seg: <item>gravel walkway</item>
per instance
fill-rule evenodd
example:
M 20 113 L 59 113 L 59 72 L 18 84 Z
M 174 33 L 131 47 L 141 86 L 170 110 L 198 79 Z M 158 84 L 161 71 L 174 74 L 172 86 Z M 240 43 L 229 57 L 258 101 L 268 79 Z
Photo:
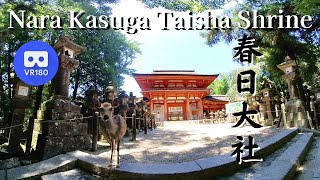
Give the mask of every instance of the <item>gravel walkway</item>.
M 176 163 L 190 161 L 212 156 L 227 154 L 231 154 L 235 149 L 231 145 L 239 142 L 236 136 L 240 135 L 244 137 L 245 141 L 244 144 L 247 145 L 247 139 L 248 135 L 253 135 L 256 145 L 283 130 L 282 128 L 268 127 L 264 127 L 256 129 L 250 126 L 250 125 L 239 128 L 232 128 L 232 123 L 224 124 L 200 124 L 188 121 L 184 121 L 182 122 L 166 122 L 165 127 L 159 127 L 152 131 L 148 131 L 147 136 L 141 131 L 137 136 L 137 142 L 132 142 L 128 140 L 131 138 L 125 138 L 122 143 L 120 149 L 121 162 L 128 162 L 135 163 L 133 162 L 154 163 Z M 110 148 L 104 143 L 99 142 L 99 146 L 98 151 L 89 153 L 108 158 L 110 157 Z

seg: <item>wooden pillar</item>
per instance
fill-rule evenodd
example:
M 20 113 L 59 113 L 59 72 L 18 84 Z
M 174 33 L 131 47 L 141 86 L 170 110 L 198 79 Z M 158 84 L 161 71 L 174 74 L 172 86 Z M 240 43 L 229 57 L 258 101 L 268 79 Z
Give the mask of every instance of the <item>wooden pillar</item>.
M 187 120 L 190 120 L 190 107 L 189 98 L 189 94 L 188 92 L 186 99 L 186 114 Z
M 153 122 L 152 113 L 150 116 L 150 122 L 149 120 L 150 125 L 150 129 L 152 132 L 153 126 Z
M 150 101 L 150 109 L 151 113 L 154 112 L 154 103 L 152 99 Z
M 164 120 L 168 120 L 168 111 L 167 102 L 167 98 L 165 95 L 164 100 Z
M 199 104 L 200 108 L 200 113 L 199 111 L 200 114 L 199 119 L 204 118 L 202 117 L 203 115 L 203 102 L 200 96 Z
M 187 102 L 186 101 L 188 100 L 185 100 L 184 104 L 185 102 L 185 106 L 183 107 L 185 107 L 183 111 L 184 114 L 183 119 L 186 120 L 188 119 L 187 115 L 188 117 L 187 112 Z
M 168 111 L 167 100 L 167 96 L 166 91 L 163 97 L 164 101 L 164 121 L 168 120 Z

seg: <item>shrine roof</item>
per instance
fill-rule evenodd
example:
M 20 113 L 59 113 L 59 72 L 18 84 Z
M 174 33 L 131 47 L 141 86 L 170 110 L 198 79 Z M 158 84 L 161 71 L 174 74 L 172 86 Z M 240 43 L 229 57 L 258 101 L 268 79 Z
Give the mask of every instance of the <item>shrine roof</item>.
M 194 71 L 196 70 L 153 70 L 152 74 L 198 74 Z
M 199 74 L 197 73 L 193 70 L 155 70 L 151 73 L 133 73 L 133 76 L 217 76 L 220 74 Z
M 205 100 L 214 101 L 222 101 L 229 102 L 230 101 L 228 96 L 226 95 L 209 95 L 205 97 Z
M 146 74 L 140 73 L 133 73 L 133 76 L 142 90 L 143 91 L 149 90 L 170 89 L 192 89 L 197 88 L 198 90 L 201 89 L 205 89 L 217 78 L 219 74 L 214 74 L 210 75 L 206 74 L 198 74 L 193 70 L 155 70 L 151 73 Z

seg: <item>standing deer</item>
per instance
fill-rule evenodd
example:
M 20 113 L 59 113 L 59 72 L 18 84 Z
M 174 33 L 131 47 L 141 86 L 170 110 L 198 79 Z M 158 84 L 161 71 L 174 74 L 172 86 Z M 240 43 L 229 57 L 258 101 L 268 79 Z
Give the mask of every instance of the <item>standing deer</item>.
M 122 116 L 118 115 L 113 116 L 113 108 L 111 104 L 107 102 L 101 104 L 100 111 L 99 126 L 100 131 L 106 139 L 111 146 L 111 155 L 109 167 L 113 165 L 113 155 L 116 147 L 117 149 L 117 162 L 116 167 L 119 167 L 119 149 L 120 143 L 122 138 L 126 132 L 127 128 L 127 126 L 126 122 Z

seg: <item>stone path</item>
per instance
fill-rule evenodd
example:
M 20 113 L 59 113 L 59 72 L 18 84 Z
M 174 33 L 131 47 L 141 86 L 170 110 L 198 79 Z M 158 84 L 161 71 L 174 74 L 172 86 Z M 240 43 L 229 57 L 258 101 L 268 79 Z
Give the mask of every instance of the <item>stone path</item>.
M 139 134 L 139 141 L 133 143 L 125 139 L 123 144 L 124 152 L 120 168 L 110 169 L 108 166 L 108 161 L 106 157 L 105 149 L 111 149 L 100 145 L 100 150 L 91 154 L 79 151 L 70 152 L 30 165 L 0 171 L 0 179 L 59 179 L 95 179 L 104 178 L 113 179 L 116 177 L 119 179 L 162 179 L 166 178 L 177 179 L 211 179 L 233 174 L 242 169 L 247 168 L 247 166 L 239 166 L 234 157 L 230 156 L 231 151 L 223 155 L 214 156 L 210 150 L 218 149 L 218 154 L 222 154 L 226 152 L 220 150 L 221 146 L 216 145 L 222 145 L 229 140 L 230 146 L 234 143 L 235 135 L 241 135 L 245 137 L 249 135 L 256 136 L 256 143 L 261 145 L 261 149 L 255 152 L 263 158 L 269 155 L 277 149 L 282 146 L 297 134 L 298 129 L 279 129 L 267 127 L 259 129 L 255 129 L 249 126 L 238 128 L 231 128 L 232 124 L 201 125 L 182 122 L 176 122 L 148 133 L 149 135 Z M 164 144 L 167 148 L 176 149 L 174 152 L 176 156 L 169 154 L 174 160 L 178 159 L 180 161 L 169 161 L 174 163 L 167 163 L 168 161 L 164 156 L 167 154 L 156 154 L 159 149 L 159 143 Z M 310 144 L 305 138 L 300 139 L 298 144 L 294 147 L 289 148 L 291 153 L 304 147 L 302 142 Z M 134 159 L 138 155 L 137 150 L 144 152 L 143 161 L 133 161 L 139 163 L 130 163 L 130 158 Z M 184 150 L 185 146 L 189 146 L 193 141 L 197 141 L 201 142 L 199 147 L 194 147 Z M 204 149 L 204 151 L 199 151 L 204 157 L 200 159 L 194 154 L 194 150 Z M 151 161 L 146 158 L 157 156 L 159 161 Z M 128 151 L 133 151 L 129 159 L 126 159 Z M 207 143 L 214 140 L 218 141 L 215 143 Z M 129 148 L 134 144 L 136 149 Z M 142 147 L 143 142 L 147 147 Z M 166 140 L 172 140 L 169 144 Z M 203 135 L 198 138 L 199 133 Z M 178 156 L 181 151 L 182 156 Z M 292 157 L 288 157 L 291 162 Z
M 159 127 L 152 131 L 148 131 L 147 136 L 141 131 L 137 136 L 137 142 L 132 142 L 128 140 L 131 138 L 125 138 L 120 148 L 121 162 L 128 162 L 135 163 L 133 162 L 154 163 L 175 163 L 191 161 L 207 157 L 227 154 L 231 154 L 234 149 L 231 145 L 239 142 L 236 136 L 240 135 L 245 138 L 245 143 L 246 145 L 248 135 L 254 136 L 256 145 L 283 130 L 282 128 L 266 127 L 256 129 L 250 126 L 246 126 L 239 128 L 232 128 L 232 123 L 224 124 L 199 124 L 188 121 L 184 121 L 182 122 L 169 122 L 163 127 Z M 89 153 L 103 157 L 108 158 L 110 157 L 110 148 L 106 147 L 106 143 L 99 144 L 104 146 L 99 148 L 97 152 L 87 152 Z
M 309 152 L 301 167 L 298 170 L 296 179 L 300 180 L 311 179 L 316 179 L 320 180 L 320 137 L 315 137 L 312 147 Z

